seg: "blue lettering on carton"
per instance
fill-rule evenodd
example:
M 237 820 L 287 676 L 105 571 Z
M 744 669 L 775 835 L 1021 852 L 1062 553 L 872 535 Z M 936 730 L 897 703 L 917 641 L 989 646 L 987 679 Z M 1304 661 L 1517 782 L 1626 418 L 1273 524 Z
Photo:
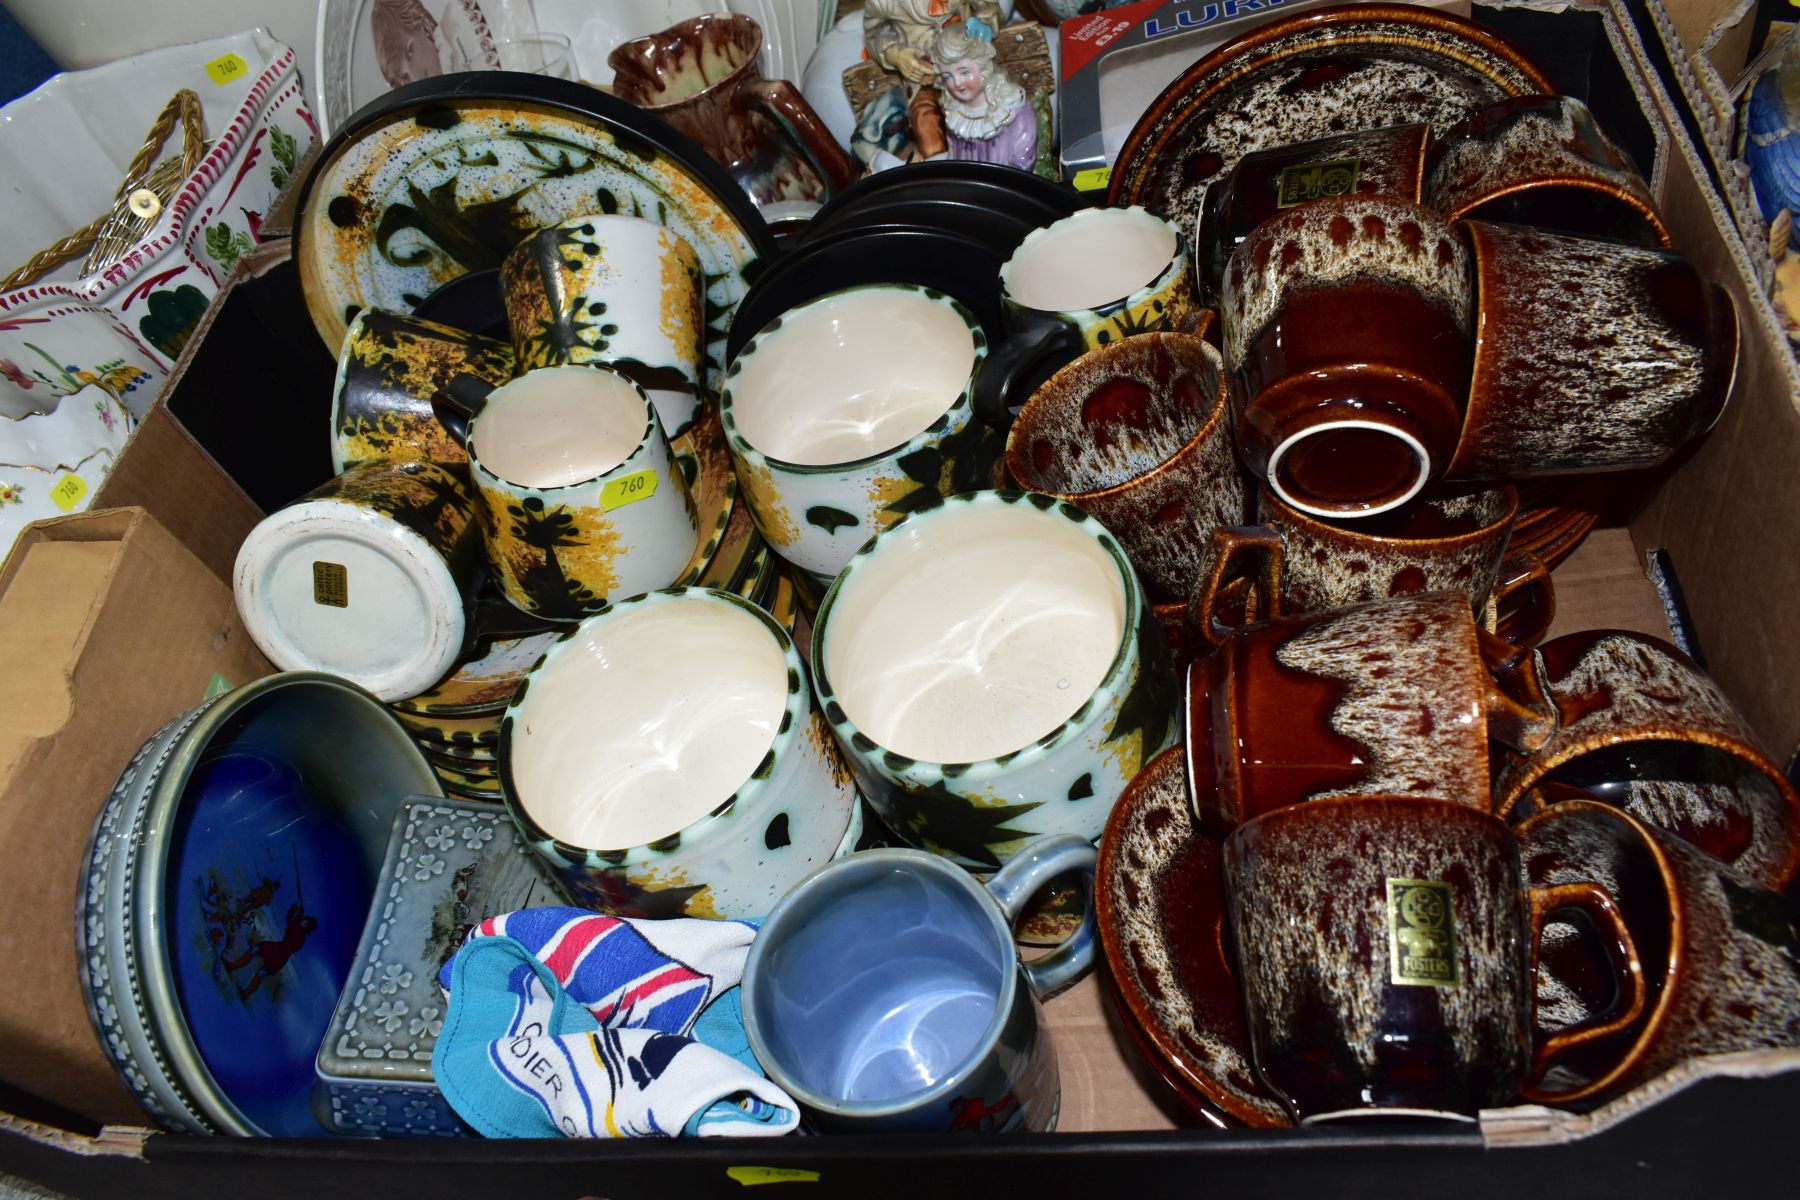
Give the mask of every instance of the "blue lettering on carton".
M 1198 11 L 1191 9 L 1176 12 L 1173 24 L 1167 24 L 1156 18 L 1148 18 L 1143 25 L 1145 39 L 1152 39 L 1167 34 L 1204 27 L 1221 20 L 1229 20 L 1247 13 L 1260 12 L 1283 5 L 1286 0 L 1222 0 L 1217 3 L 1207 3 L 1198 6 Z

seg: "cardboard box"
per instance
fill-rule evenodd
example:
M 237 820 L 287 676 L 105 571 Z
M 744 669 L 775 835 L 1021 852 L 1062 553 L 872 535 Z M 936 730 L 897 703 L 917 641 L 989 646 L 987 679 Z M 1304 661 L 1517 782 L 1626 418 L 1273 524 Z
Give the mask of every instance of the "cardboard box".
M 1788 1147 L 1800 1108 L 1800 1051 L 1755 1053 L 1695 1061 L 1587 1115 L 1525 1105 L 1486 1113 L 1479 1125 L 1450 1128 L 1379 1126 L 1221 1132 L 1185 1124 L 1130 1044 L 1093 978 L 1045 1007 L 1064 1086 L 1059 1133 L 975 1138 L 846 1137 L 685 1143 L 503 1142 L 241 1142 L 82 1126 L 14 1096 L 0 1115 L 0 1168 L 73 1194 L 303 1196 L 425 1189 L 437 1200 L 510 1194 L 628 1198 L 740 1193 L 749 1184 L 811 1181 L 820 1192 L 917 1197 L 1007 1191 L 1053 1179 L 1059 1192 L 1101 1196 L 1197 1189 L 1234 1196 L 1453 1193 L 1458 1196 L 1665 1194 L 1746 1194 L 1792 1172 Z M 1746 314 L 1738 393 L 1718 430 L 1668 471 L 1612 481 L 1619 514 L 1559 569 L 1557 630 L 1618 626 L 1671 636 L 1704 658 L 1772 750 L 1785 757 L 1800 740 L 1800 649 L 1785 639 L 1785 617 L 1800 590 L 1799 517 L 1800 418 L 1780 336 L 1757 312 L 1743 246 L 1713 182 L 1698 120 L 1683 101 L 1678 69 L 1685 60 L 1671 25 L 1639 0 L 1552 4 L 1511 0 L 1473 12 L 1535 57 L 1563 90 L 1585 98 L 1643 167 L 1684 252 L 1733 292 Z M 303 464 L 258 469 L 243 448 L 269 445 L 263 417 L 323 450 L 327 391 L 297 377 L 320 352 L 308 325 L 284 326 L 274 317 L 298 288 L 267 262 L 263 274 L 241 280 L 167 399 L 172 418 L 207 457 L 272 499 Z M 162 700 L 168 711 L 191 701 L 172 684 Z M 265 364 L 248 385 L 236 374 L 248 362 Z
M 0 837 L 6 863 L 0 881 L 0 962 L 9 965 L 0 991 L 0 1080 L 95 1119 L 141 1124 L 143 1117 L 96 1040 L 81 993 L 73 935 L 76 894 L 95 817 L 130 756 L 164 721 L 205 698 L 216 677 L 235 685 L 272 671 L 240 623 L 230 588 L 144 509 L 96 510 L 27 528 L 0 569 Z

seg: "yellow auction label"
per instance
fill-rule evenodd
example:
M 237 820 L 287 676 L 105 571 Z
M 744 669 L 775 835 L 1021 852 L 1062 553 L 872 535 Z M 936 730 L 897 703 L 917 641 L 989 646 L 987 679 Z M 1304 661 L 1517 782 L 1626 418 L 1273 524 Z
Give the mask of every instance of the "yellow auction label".
M 1111 166 L 1085 169 L 1073 175 L 1072 184 L 1077 191 L 1090 191 L 1102 189 L 1110 185 Z
M 657 477 L 654 468 L 647 468 L 611 481 L 604 485 L 601 492 L 601 505 L 604 510 L 610 511 L 648 498 L 654 495 L 657 488 Z
M 72 512 L 87 493 L 88 488 L 84 481 L 78 476 L 71 474 L 65 476 L 51 488 L 49 494 L 52 501 L 64 512 Z
M 208 77 L 217 85 L 224 86 L 249 74 L 249 65 L 237 52 L 230 52 L 205 64 L 204 70 Z
M 791 1182 L 817 1182 L 820 1176 L 818 1171 L 792 1168 L 760 1167 L 739 1166 L 726 1169 L 728 1177 L 746 1187 L 765 1184 Z

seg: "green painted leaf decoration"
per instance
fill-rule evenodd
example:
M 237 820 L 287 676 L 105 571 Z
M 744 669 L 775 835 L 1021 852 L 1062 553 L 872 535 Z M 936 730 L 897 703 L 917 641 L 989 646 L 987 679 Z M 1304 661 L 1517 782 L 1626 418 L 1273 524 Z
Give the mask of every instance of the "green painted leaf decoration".
M 278 127 L 270 126 L 270 141 L 271 153 L 284 169 L 284 174 L 292 171 L 297 161 L 297 144 L 295 138 Z
M 1145 762 L 1165 744 L 1172 730 L 1178 698 L 1178 684 L 1156 621 L 1146 613 L 1140 613 L 1137 637 L 1138 669 L 1134 680 L 1122 699 L 1115 722 L 1107 740 L 1108 744 L 1119 742 L 1134 732 L 1141 732 L 1143 757 Z
M 859 520 L 853 515 L 843 510 L 828 505 L 818 505 L 807 508 L 804 515 L 809 523 L 825 530 L 829 534 L 835 534 L 838 529 L 857 526 Z
M 1008 827 L 1008 822 L 1041 806 L 1037 803 L 983 807 L 949 790 L 940 780 L 924 788 L 891 791 L 886 798 L 897 822 L 933 850 L 950 853 L 995 870 L 1002 864 L 992 848 L 1031 836 L 1029 832 Z

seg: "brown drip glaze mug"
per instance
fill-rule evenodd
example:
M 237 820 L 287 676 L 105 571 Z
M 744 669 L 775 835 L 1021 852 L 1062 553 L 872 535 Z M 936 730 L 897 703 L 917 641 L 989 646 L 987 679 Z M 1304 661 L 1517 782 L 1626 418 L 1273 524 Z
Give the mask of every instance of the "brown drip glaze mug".
M 1737 312 L 1728 292 L 1707 280 L 1684 258 L 1665 251 L 1560 235 L 1520 226 L 1466 220 L 1458 225 L 1472 250 L 1476 317 L 1473 363 L 1467 398 L 1467 420 L 1445 478 L 1479 480 L 1649 467 L 1658 464 L 1717 423 L 1733 388 L 1739 344 Z
M 1341 196 L 1382 196 L 1414 204 L 1421 202 L 1431 133 L 1427 124 L 1407 124 L 1293 143 L 1244 155 L 1222 179 L 1206 188 L 1194 239 L 1197 284 L 1204 299 L 1215 301 L 1231 253 L 1259 224 L 1282 211 L 1317 200 Z
M 1405 504 L 1450 465 L 1463 427 L 1472 358 L 1472 298 L 1468 250 L 1462 234 L 1426 208 L 1380 197 L 1351 196 L 1317 200 L 1282 212 L 1256 228 L 1233 252 L 1225 272 L 1220 305 L 1227 364 L 1236 377 L 1237 434 L 1246 465 L 1290 505 L 1321 516 L 1368 516 Z
M 1620 1004 L 1605 963 L 1609 933 L 1563 921 L 1546 925 L 1535 964 L 1537 1053 L 1522 1097 L 1533 1102 L 1588 1106 L 1641 1085 L 1693 1056 L 1800 1045 L 1800 946 L 1788 901 L 1688 844 L 1606 803 L 1574 800 L 1555 805 L 1517 827 L 1526 884 L 1532 887 L 1598 886 L 1610 896 L 1623 919 L 1646 981 L 1646 1004 L 1636 1020 L 1576 1043 L 1553 1041 L 1572 1022 L 1589 1022 L 1594 1011 Z
M 1216 646 L 1230 632 L 1217 613 L 1217 599 L 1226 584 L 1245 575 L 1266 581 L 1250 619 L 1309 612 L 1411 593 L 1451 590 L 1463 591 L 1484 626 L 1512 645 L 1529 646 L 1542 639 L 1554 618 L 1554 592 L 1545 566 L 1530 554 L 1505 555 L 1519 505 L 1517 491 L 1508 484 L 1496 488 L 1439 490 L 1391 512 L 1351 521 L 1316 517 L 1287 505 L 1265 485 L 1258 493 L 1260 525 L 1213 530 L 1210 572 L 1195 592 L 1191 617 L 1197 639 Z
M 1543 644 L 1520 674 L 1531 674 L 1559 715 L 1558 731 L 1531 755 L 1511 758 L 1497 772 L 1493 794 L 1497 813 L 1516 822 L 1570 798 L 1602 800 L 1697 847 L 1762 886 L 1784 890 L 1800 872 L 1800 797 L 1718 685 L 1684 653 L 1654 638 L 1622 631 L 1596 630 L 1567 635 Z
M 1579 235 L 1666 248 L 1672 244 L 1645 182 L 1630 159 L 1607 137 L 1584 102 L 1562 94 L 1509 97 L 1476 112 L 1448 130 L 1434 153 L 1422 200 L 1450 221 L 1471 218 L 1514 223 Z
M 1602 886 L 1580 882 L 1524 890 L 1517 842 L 1505 823 L 1478 809 L 1426 795 L 1344 797 L 1272 812 L 1240 827 L 1225 843 L 1231 921 L 1256 1073 L 1305 1122 L 1351 1117 L 1406 1115 L 1474 1119 L 1480 1109 L 1510 1101 L 1533 1064 L 1531 963 L 1537 932 L 1547 920 L 1573 912 L 1609 932 L 1620 999 L 1610 1011 L 1544 1038 L 1539 1053 L 1548 1057 L 1611 1035 L 1637 1018 L 1644 1005 L 1644 979 L 1618 906 Z
M 1233 632 L 1213 654 L 1195 660 L 1188 673 L 1187 738 L 1190 783 L 1200 824 L 1221 834 L 1275 809 L 1331 797 L 1374 793 L 1432 795 L 1486 812 L 1490 808 L 1490 739 L 1526 752 L 1545 742 L 1556 726 L 1553 709 L 1533 691 L 1530 671 L 1508 672 L 1506 690 L 1492 672 L 1518 662 L 1519 652 L 1476 626 L 1465 594 L 1451 591 L 1406 596 L 1266 622 Z
M 1249 490 L 1237 463 L 1230 432 L 1229 387 L 1218 352 L 1199 337 L 1153 332 L 1110 343 L 1063 367 L 1032 395 L 1014 421 L 1005 449 L 1008 473 L 1019 486 L 1077 505 L 1115 533 L 1155 603 L 1186 597 L 1204 574 L 1210 533 L 1217 527 L 1239 524 L 1247 510 Z

